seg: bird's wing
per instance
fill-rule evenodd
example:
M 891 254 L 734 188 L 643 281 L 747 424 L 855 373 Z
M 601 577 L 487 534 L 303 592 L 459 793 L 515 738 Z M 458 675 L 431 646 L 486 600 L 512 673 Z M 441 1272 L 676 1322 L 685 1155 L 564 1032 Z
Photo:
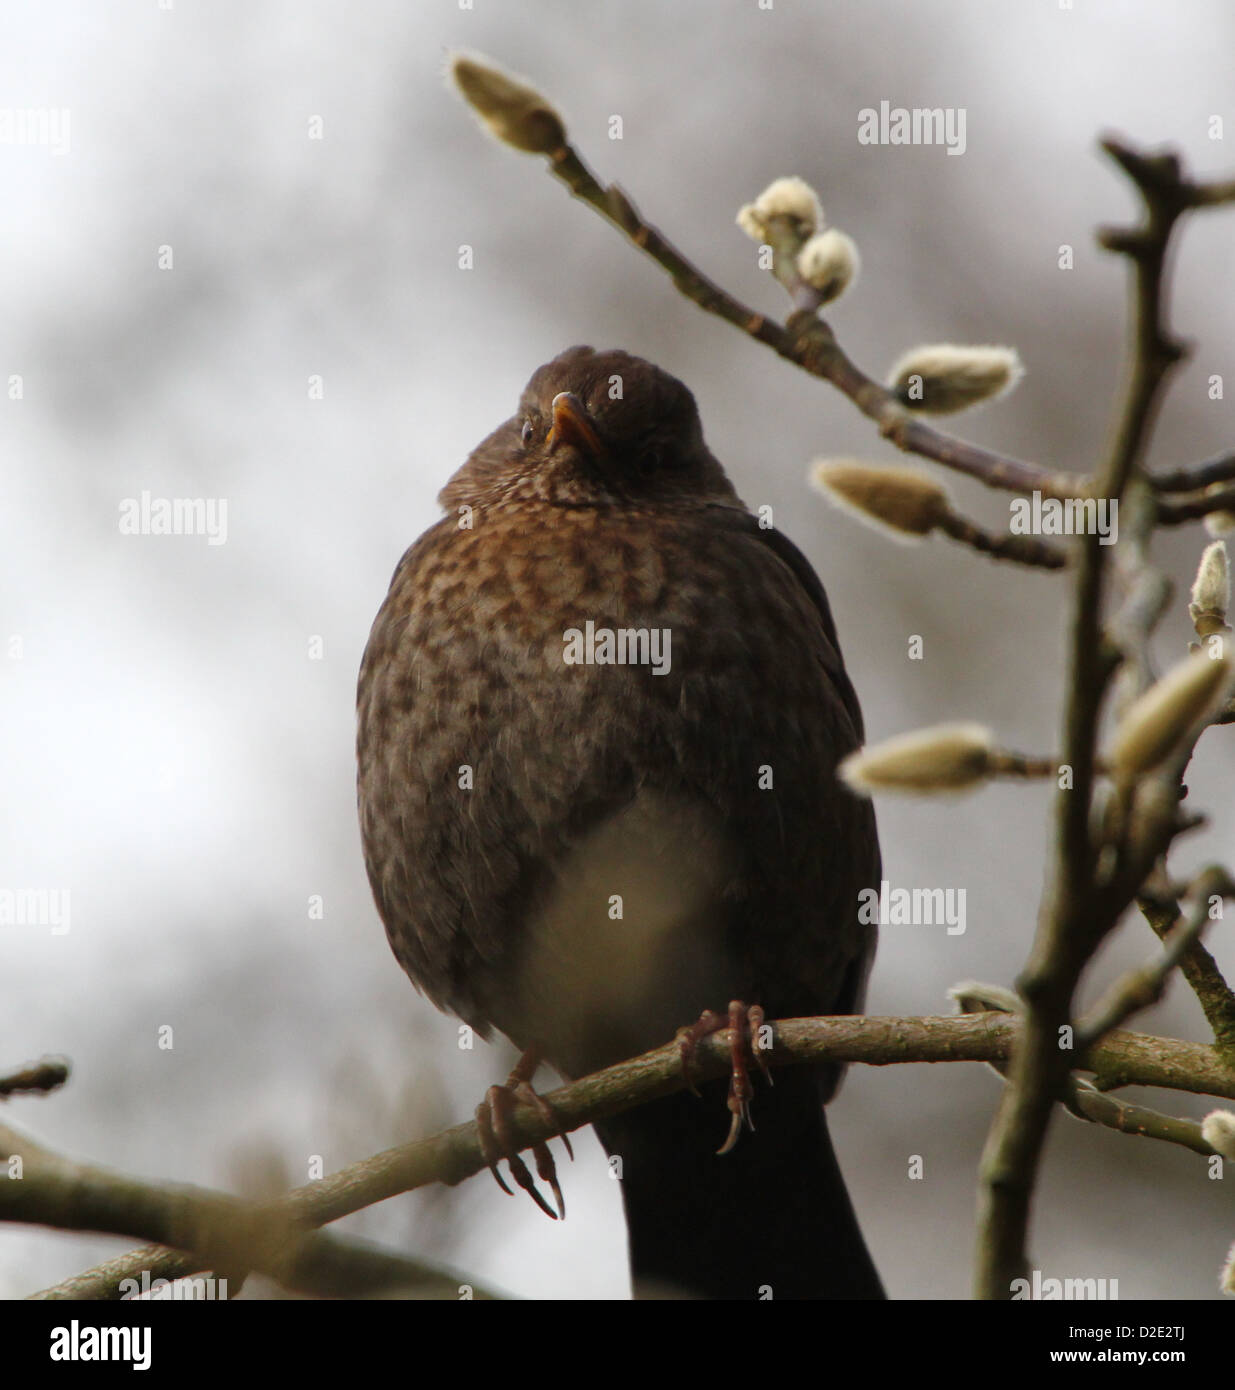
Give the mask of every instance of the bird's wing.
M 756 540 L 779 558 L 791 571 L 819 614 L 825 639 L 820 648 L 820 659 L 852 722 L 858 743 L 864 740 L 863 718 L 857 696 L 844 664 L 836 628 L 822 583 L 809 562 L 798 547 L 782 532 L 773 527 L 765 528 L 745 507 L 726 504 L 712 504 L 710 509 L 717 514 L 717 523 Z

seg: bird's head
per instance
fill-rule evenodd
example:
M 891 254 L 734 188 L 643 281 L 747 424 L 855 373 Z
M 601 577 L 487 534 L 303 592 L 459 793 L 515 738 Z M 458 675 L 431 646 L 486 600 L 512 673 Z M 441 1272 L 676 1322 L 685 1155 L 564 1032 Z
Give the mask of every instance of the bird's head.
M 734 494 L 721 466 L 706 447 L 694 397 L 681 382 L 648 362 L 619 350 L 599 352 L 579 345 L 564 352 L 532 374 L 515 413 L 480 444 L 440 494 L 443 506 L 478 505 L 504 500 L 539 501 L 567 507 L 712 498 L 732 499 Z

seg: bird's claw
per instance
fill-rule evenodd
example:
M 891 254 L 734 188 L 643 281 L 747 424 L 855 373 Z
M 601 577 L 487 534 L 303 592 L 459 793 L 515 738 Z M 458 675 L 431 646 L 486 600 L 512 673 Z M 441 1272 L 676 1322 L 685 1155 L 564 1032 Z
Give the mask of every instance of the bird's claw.
M 511 1176 L 518 1187 L 529 1194 L 539 1208 L 551 1219 L 565 1219 L 564 1198 L 557 1177 L 556 1165 L 546 1142 L 538 1141 L 531 1146 L 539 1179 L 550 1187 L 557 1209 L 556 1213 L 544 1199 L 519 1151 L 520 1147 L 512 1130 L 511 1119 L 517 1104 L 521 1102 L 534 1108 L 544 1121 L 560 1133 L 569 1156 L 573 1161 L 573 1151 L 568 1135 L 561 1131 L 561 1122 L 551 1104 L 532 1087 L 531 1081 L 540 1060 L 535 1049 L 528 1049 L 503 1085 L 492 1085 L 475 1113 L 481 1150 L 492 1175 L 504 1192 L 514 1194 L 502 1177 L 498 1166 L 503 1157 L 508 1163 Z
M 747 1006 L 740 1001 L 730 1001 L 727 1018 L 706 1009 L 695 1024 L 678 1030 L 677 1038 L 681 1051 L 683 1073 L 692 1092 L 699 1095 L 690 1073 L 694 1052 L 702 1039 L 724 1028 L 728 1028 L 731 1063 L 730 1084 L 727 1105 L 732 1117 L 728 1134 L 717 1154 L 727 1153 L 735 1146 L 744 1125 L 754 1132 L 754 1126 L 750 1111 L 750 1101 L 753 1095 L 748 1063 L 752 1057 L 770 1085 L 773 1079 L 759 1046 L 758 1034 L 765 1021 L 764 1010 L 758 1005 Z

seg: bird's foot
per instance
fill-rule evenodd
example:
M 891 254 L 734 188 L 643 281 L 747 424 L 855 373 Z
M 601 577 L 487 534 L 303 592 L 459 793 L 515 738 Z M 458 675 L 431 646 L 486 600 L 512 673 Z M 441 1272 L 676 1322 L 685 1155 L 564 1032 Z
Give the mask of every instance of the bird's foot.
M 521 1102 L 532 1106 L 544 1120 L 561 1134 L 569 1158 L 574 1159 L 569 1137 L 562 1131 L 560 1119 L 550 1103 L 532 1088 L 531 1081 L 541 1061 L 538 1049 L 534 1046 L 525 1051 L 504 1085 L 491 1085 L 476 1112 L 480 1146 L 490 1170 L 502 1190 L 513 1195 L 500 1173 L 498 1165 L 503 1157 L 508 1161 L 511 1175 L 518 1187 L 528 1193 L 543 1212 L 552 1219 L 565 1218 L 564 1198 L 557 1178 L 556 1165 L 546 1142 L 540 1141 L 531 1146 L 538 1176 L 552 1191 L 557 1209 L 556 1214 L 543 1197 L 520 1154 L 510 1123 L 516 1105 Z
M 677 1037 L 681 1051 L 683 1073 L 692 1091 L 699 1095 L 691 1077 L 690 1068 L 699 1041 L 722 1029 L 728 1028 L 731 1063 L 730 1083 L 727 1104 L 731 1117 L 729 1133 L 717 1154 L 729 1153 L 738 1140 L 743 1124 L 755 1130 L 749 1107 L 753 1092 L 748 1063 L 752 1058 L 771 1085 L 772 1077 L 759 1045 L 759 1032 L 765 1021 L 764 1011 L 759 1005 L 746 1006 L 742 1001 L 730 1001 L 727 1017 L 706 1009 L 696 1023 L 679 1031 Z

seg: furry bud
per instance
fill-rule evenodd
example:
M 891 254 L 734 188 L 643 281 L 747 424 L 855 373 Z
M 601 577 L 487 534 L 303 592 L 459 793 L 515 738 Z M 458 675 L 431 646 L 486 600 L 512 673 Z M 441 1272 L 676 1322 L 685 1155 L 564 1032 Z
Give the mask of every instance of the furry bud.
M 820 293 L 822 303 L 828 303 L 840 297 L 856 278 L 860 267 L 860 259 L 856 245 L 848 235 L 833 228 L 813 235 L 805 242 L 796 259 L 797 272 L 805 282 Z
M 1199 634 L 1204 636 L 1225 626 L 1231 595 L 1227 552 L 1223 541 L 1217 540 L 1207 546 L 1202 556 L 1191 592 L 1189 614 Z
M 455 54 L 450 61 L 450 73 L 463 96 L 496 138 L 522 151 L 550 155 L 568 142 L 561 117 L 538 91 L 492 65 L 464 54 Z
M 895 737 L 849 755 L 839 765 L 839 776 L 855 791 L 867 796 L 882 790 L 920 793 L 958 790 L 975 785 L 987 778 L 992 758 L 992 737 L 989 730 L 973 722 L 938 725 Z
M 809 474 L 813 485 L 833 502 L 868 522 L 873 520 L 903 535 L 922 536 L 930 534 L 951 511 L 948 492 L 925 470 L 909 467 L 873 467 L 854 460 L 819 460 Z
M 1198 721 L 1215 707 L 1230 684 L 1231 662 L 1227 654 L 1217 659 L 1199 651 L 1178 663 L 1130 705 L 1117 726 L 1109 761 L 1116 776 L 1124 780 L 1150 771 L 1163 762 Z
M 1201 1129 L 1202 1137 L 1214 1150 L 1225 1158 L 1235 1161 L 1235 1112 L 1219 1109 L 1211 1112 L 1203 1118 Z
M 1004 394 L 1014 387 L 1023 374 L 1023 367 L 1014 349 L 997 346 L 963 346 L 936 344 L 913 349 L 902 356 L 891 369 L 888 384 L 904 405 L 912 409 L 941 414 L 960 411 Z
M 800 177 L 779 177 L 765 189 L 752 204 L 747 204 L 739 210 L 737 221 L 742 230 L 755 241 L 767 242 L 769 222 L 774 218 L 783 218 L 793 224 L 800 239 L 805 240 L 823 227 L 825 218 L 815 190 Z

